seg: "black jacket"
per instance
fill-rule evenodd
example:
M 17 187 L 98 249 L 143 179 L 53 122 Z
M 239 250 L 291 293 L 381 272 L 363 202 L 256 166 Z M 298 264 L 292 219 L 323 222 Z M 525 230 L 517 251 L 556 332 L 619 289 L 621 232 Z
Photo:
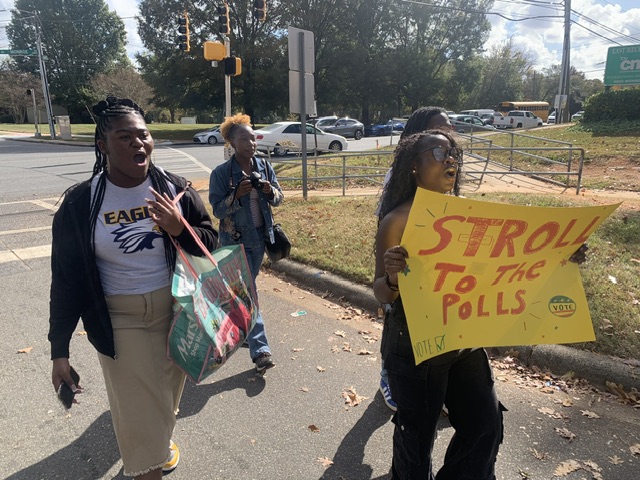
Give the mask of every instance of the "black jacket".
M 70 339 L 81 317 L 89 340 L 98 352 L 116 359 L 112 326 L 97 266 L 89 228 L 91 188 L 91 181 L 87 180 L 71 188 L 54 217 L 52 231 L 53 235 L 51 263 L 52 267 L 52 279 L 50 295 L 50 325 L 48 338 L 51 343 L 51 359 L 68 358 Z M 211 251 L 217 246 L 217 233 L 198 193 L 189 186 L 184 178 L 165 172 L 166 178 L 174 184 L 178 193 L 187 188 L 180 202 L 183 215 L 196 232 L 206 247 Z M 194 255 L 201 255 L 201 251 L 188 231 L 185 229 L 176 239 L 187 252 Z

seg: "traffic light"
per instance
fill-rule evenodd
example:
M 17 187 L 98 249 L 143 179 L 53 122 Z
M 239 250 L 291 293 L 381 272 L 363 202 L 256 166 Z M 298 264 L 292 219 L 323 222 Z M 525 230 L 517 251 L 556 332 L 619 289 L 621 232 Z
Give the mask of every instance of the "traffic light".
M 219 15 L 218 19 L 219 23 L 219 34 L 230 35 L 230 27 L 229 8 L 227 2 L 225 2 L 217 7 L 217 11 Z
M 204 59 L 211 61 L 220 61 L 224 59 L 226 54 L 226 48 L 222 43 L 210 41 L 204 41 Z
M 179 31 L 178 39 L 178 43 L 179 49 L 186 52 L 190 52 L 190 38 L 189 21 L 187 12 L 185 11 L 183 15 L 178 18 L 178 33 Z
M 242 74 L 242 62 L 240 58 L 233 56 L 224 59 L 224 71 L 225 75 L 232 76 L 236 76 Z
M 255 0 L 254 3 L 254 17 L 259 21 L 265 21 L 266 19 L 266 0 Z

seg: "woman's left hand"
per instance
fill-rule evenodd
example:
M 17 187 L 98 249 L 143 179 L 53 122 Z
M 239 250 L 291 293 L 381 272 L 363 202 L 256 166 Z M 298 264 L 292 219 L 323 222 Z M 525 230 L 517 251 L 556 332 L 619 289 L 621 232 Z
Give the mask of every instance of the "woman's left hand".
M 261 190 L 268 198 L 272 198 L 274 193 L 273 188 L 270 182 L 266 180 L 264 180 L 262 184 L 262 186 Z
M 156 199 L 145 199 L 149 206 L 149 210 L 152 220 L 160 227 L 169 234 L 176 238 L 181 233 L 184 228 L 181 218 L 180 212 L 178 208 L 166 193 L 161 194 L 150 187 L 149 189 Z

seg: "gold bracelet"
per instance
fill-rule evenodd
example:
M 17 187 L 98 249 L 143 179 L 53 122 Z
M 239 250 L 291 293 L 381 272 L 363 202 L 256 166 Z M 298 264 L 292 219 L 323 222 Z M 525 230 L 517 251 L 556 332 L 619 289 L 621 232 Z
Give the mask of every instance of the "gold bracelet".
M 390 282 L 390 278 L 388 272 L 385 271 L 384 276 L 386 286 L 390 289 L 389 290 L 396 292 L 399 292 L 399 286 L 397 285 L 395 285 Z

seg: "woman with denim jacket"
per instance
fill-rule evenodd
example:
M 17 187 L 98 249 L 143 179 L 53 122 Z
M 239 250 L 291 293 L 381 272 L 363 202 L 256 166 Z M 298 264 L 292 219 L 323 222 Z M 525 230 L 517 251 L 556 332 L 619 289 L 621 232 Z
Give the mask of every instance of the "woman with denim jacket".
M 231 117 L 227 117 L 220 127 L 221 133 L 226 142 L 232 146 L 235 152 L 231 158 L 213 171 L 210 178 L 209 199 L 215 216 L 220 220 L 220 241 L 222 245 L 243 244 L 254 282 L 260 270 L 265 251 L 265 242 L 274 243 L 272 206 L 278 206 L 284 198 L 272 167 L 265 161 L 255 156 L 256 146 L 255 135 L 248 115 L 237 114 Z M 261 312 L 247 339 L 251 358 L 258 373 L 274 366 Z

